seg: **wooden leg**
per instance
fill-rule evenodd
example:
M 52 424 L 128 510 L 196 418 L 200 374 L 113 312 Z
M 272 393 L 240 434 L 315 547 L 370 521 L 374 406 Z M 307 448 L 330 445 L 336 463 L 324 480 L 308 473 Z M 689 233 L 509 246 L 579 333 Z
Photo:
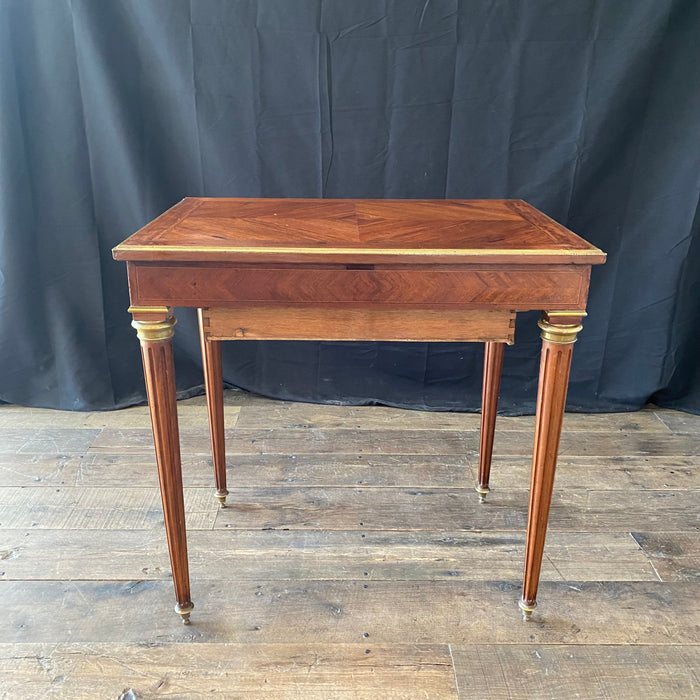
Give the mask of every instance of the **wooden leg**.
M 501 342 L 486 342 L 485 349 L 482 400 L 482 408 L 480 436 L 478 482 L 476 490 L 479 495 L 479 502 L 484 503 L 489 490 L 489 479 L 491 463 L 500 384 L 505 343 Z
M 523 592 L 519 605 L 527 621 L 535 607 L 552 492 L 561 430 L 564 413 L 573 345 L 581 328 L 580 322 L 584 314 L 580 312 L 550 312 L 544 314 L 540 323 L 542 343 L 539 383 L 527 529 Z
M 198 314 L 203 366 L 212 450 L 216 487 L 216 495 L 223 509 L 226 504 L 226 498 L 228 494 L 226 476 L 226 463 L 224 421 L 223 386 L 221 347 L 221 341 L 207 339 L 203 323 L 202 309 L 198 309 Z
M 190 597 L 190 589 L 180 451 L 172 341 L 175 320 L 167 307 L 132 307 L 133 320 L 141 345 L 146 386 L 153 432 L 162 501 L 176 600 L 175 610 L 181 615 L 184 624 L 189 624 L 190 613 L 194 606 Z

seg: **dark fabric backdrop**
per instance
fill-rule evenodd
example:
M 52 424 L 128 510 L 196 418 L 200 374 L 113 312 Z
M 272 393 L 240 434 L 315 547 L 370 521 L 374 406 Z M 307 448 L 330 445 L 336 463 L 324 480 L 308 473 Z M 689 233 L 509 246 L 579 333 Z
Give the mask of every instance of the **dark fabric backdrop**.
M 80 409 L 106 409 L 144 400 L 138 343 L 129 323 L 125 266 L 111 260 L 110 248 L 186 195 L 229 196 L 421 198 L 523 198 L 608 252 L 608 264 L 594 269 L 588 318 L 575 352 L 568 408 L 587 411 L 634 410 L 649 401 L 700 412 L 700 243 L 698 214 L 700 167 L 700 3 L 695 0 L 463 0 L 0 0 L 0 400 L 28 405 Z M 482 347 L 456 344 L 290 343 L 226 343 L 224 378 L 231 384 L 272 396 L 331 402 L 383 402 L 395 405 L 473 410 L 479 406 Z M 508 413 L 533 411 L 540 345 L 535 314 L 519 316 L 515 345 L 506 351 L 501 406 Z M 182 392 L 195 390 L 202 382 L 194 313 L 181 309 L 176 344 L 177 381 Z

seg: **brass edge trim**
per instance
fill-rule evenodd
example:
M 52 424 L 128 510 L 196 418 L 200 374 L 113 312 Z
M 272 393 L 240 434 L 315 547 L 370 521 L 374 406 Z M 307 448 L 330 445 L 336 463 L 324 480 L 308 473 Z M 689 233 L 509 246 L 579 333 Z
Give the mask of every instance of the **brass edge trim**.
M 542 339 L 554 344 L 561 344 L 563 345 L 576 343 L 578 333 L 582 330 L 583 326 L 581 324 L 575 325 L 553 325 L 542 319 L 537 323 L 541 331 L 540 335 Z
M 150 245 L 118 245 L 112 250 L 122 252 L 151 252 L 155 251 L 164 252 L 219 253 L 306 254 L 332 255 L 336 254 L 381 255 L 433 256 L 444 255 L 456 256 L 463 255 L 521 255 L 546 256 L 550 255 L 573 256 L 595 256 L 606 255 L 603 251 L 596 249 L 536 249 L 532 250 L 524 249 L 447 249 L 351 248 L 317 248 L 295 247 L 244 247 L 186 246 L 160 245 L 156 243 Z
M 557 310 L 559 311 L 547 311 L 546 313 L 549 318 L 564 317 L 568 317 L 575 316 L 583 318 L 587 317 L 587 313 L 584 311 Z
M 168 314 L 170 309 L 166 306 L 129 306 L 127 312 L 132 314 L 137 313 L 159 313 Z
M 172 316 L 162 321 L 143 321 L 133 320 L 131 325 L 136 329 L 139 340 L 147 342 L 158 342 L 168 340 L 174 336 L 174 327 L 177 321 L 176 318 Z

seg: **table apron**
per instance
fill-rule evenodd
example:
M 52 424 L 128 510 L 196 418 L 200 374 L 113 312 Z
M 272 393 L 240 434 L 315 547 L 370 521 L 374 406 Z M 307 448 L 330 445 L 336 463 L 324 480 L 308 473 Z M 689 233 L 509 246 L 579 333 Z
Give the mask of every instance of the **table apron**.
M 460 269 L 408 268 L 365 269 L 271 268 L 135 263 L 129 264 L 129 279 L 132 305 L 155 305 L 201 307 L 217 307 L 249 303 L 253 305 L 296 304 L 322 305 L 327 307 L 354 305 L 378 307 L 450 307 L 513 310 L 545 309 L 554 310 L 585 310 L 591 266 L 577 265 L 541 265 L 504 267 L 494 266 L 471 266 Z

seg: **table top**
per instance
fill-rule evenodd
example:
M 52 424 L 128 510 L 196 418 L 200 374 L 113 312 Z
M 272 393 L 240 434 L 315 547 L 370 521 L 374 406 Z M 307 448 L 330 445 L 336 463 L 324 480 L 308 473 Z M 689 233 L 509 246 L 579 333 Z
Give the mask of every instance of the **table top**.
M 113 254 L 116 260 L 141 261 L 310 263 L 448 263 L 597 264 L 605 261 L 606 254 L 522 200 L 420 200 L 193 198 L 187 197 L 115 248 Z

